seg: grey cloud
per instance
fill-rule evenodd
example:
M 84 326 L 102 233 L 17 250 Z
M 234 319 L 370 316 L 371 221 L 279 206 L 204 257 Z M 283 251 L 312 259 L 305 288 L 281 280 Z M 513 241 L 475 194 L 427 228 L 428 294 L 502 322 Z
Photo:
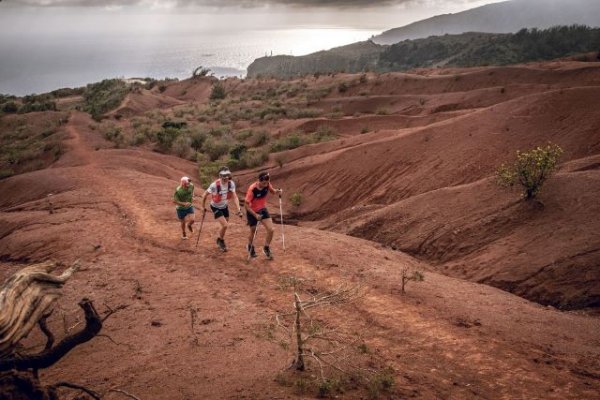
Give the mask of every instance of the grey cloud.
M 44 7 L 98 7 L 121 6 L 149 6 L 172 5 L 176 7 L 192 7 L 197 6 L 226 7 L 230 6 L 245 7 L 258 7 L 270 5 L 281 5 L 305 7 L 376 7 L 387 6 L 395 4 L 422 3 L 423 0 L 383 0 L 379 1 L 359 0 L 243 0 L 239 1 L 227 0 L 107 0 L 101 1 L 87 0 L 9 0 L 5 3 L 9 4 Z

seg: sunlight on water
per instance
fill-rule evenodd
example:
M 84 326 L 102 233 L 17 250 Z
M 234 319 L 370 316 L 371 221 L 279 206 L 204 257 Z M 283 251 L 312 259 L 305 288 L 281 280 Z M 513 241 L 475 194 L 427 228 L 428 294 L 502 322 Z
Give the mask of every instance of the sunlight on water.
M 332 28 L 298 28 L 275 30 L 253 30 L 233 32 L 198 32 L 190 34 L 107 36 L 103 35 L 73 35 L 57 34 L 44 37 L 22 37 L 18 40 L 0 38 L 0 53 L 2 57 L 0 64 L 0 93 L 23 94 L 46 92 L 61 87 L 75 87 L 107 78 L 120 77 L 152 77 L 156 78 L 173 77 L 182 79 L 190 76 L 193 69 L 200 65 L 207 66 L 213 70 L 216 76 L 244 76 L 248 66 L 254 59 L 268 55 L 284 54 L 298 56 L 367 39 L 379 31 L 356 29 Z

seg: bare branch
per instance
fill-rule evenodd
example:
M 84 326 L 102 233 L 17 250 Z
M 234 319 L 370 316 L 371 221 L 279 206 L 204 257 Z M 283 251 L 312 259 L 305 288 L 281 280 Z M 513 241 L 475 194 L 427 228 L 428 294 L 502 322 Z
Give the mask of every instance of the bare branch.
M 111 389 L 108 391 L 113 392 L 120 393 L 132 399 L 137 400 L 142 400 L 136 396 L 129 393 L 121 389 L 113 389 L 115 388 Z
M 83 309 L 86 320 L 86 325 L 82 330 L 65 338 L 54 347 L 38 354 L 22 357 L 13 357 L 0 359 L 0 371 L 7 371 L 12 369 L 21 370 L 46 368 L 54 364 L 76 346 L 90 340 L 99 333 L 102 327 L 102 322 L 91 301 L 84 298 L 79 302 L 79 306 Z
M 49 329 L 47 326 L 47 319 L 51 316 L 52 312 L 52 310 L 50 313 L 43 316 L 38 322 L 38 324 L 42 333 L 46 336 L 47 340 L 44 350 L 48 350 L 49 349 L 53 346 L 55 339 L 54 335 L 53 334 Z
M 75 384 L 68 382 L 59 382 L 51 386 L 51 388 L 66 387 L 68 388 L 80 390 L 85 392 L 89 395 L 96 400 L 101 400 L 101 396 L 97 393 L 92 390 L 80 385 Z
M 109 306 L 108 304 L 104 303 L 104 305 L 107 309 L 103 318 L 102 317 L 102 322 L 106 321 L 111 315 L 119 311 L 127 308 L 129 306 L 126 304 L 122 304 L 118 306 L 114 309 Z

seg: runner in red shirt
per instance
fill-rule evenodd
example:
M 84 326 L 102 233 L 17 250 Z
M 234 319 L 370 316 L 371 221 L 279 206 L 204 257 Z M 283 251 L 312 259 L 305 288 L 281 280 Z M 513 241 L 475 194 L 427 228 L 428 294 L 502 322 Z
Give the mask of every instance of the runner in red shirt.
M 258 181 L 251 184 L 246 193 L 244 206 L 247 213 L 247 220 L 250 227 L 249 239 L 247 249 L 251 257 L 256 257 L 253 241 L 254 235 L 259 220 L 264 225 L 267 232 L 265 243 L 263 251 L 267 258 L 272 259 L 272 253 L 270 247 L 270 243 L 272 239 L 274 230 L 272 220 L 266 206 L 266 198 L 269 193 L 282 193 L 282 189 L 274 189 L 270 182 L 270 177 L 268 172 L 261 172 L 258 177 Z

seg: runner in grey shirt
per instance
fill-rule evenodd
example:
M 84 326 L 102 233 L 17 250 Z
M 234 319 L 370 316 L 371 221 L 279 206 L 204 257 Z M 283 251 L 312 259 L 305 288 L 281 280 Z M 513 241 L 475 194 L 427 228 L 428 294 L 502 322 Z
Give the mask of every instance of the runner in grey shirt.
M 232 198 L 237 209 L 237 215 L 242 219 L 242 215 L 239 200 L 235 190 L 236 187 L 231 178 L 231 171 L 226 167 L 222 167 L 219 172 L 219 179 L 210 184 L 203 196 L 202 203 L 206 211 L 206 199 L 211 195 L 210 207 L 215 219 L 221 226 L 219 236 L 216 241 L 218 246 L 224 253 L 227 249 L 224 238 L 228 226 L 229 216 L 228 203 Z

